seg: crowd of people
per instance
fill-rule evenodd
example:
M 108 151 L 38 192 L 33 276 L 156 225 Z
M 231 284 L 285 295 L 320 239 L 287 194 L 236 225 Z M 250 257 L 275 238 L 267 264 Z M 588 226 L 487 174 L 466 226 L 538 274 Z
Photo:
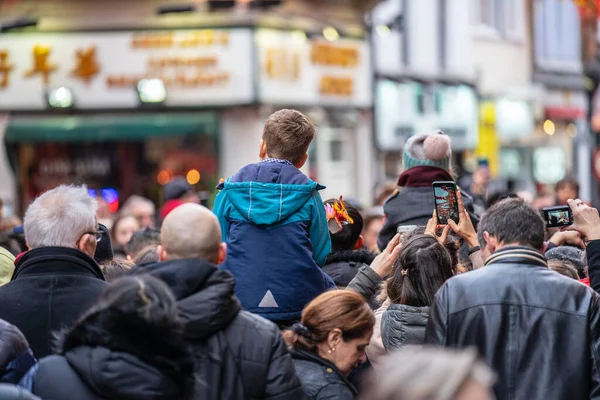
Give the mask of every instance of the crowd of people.
M 515 192 L 489 196 L 479 181 L 457 192 L 458 219 L 438 224 L 432 182 L 453 180 L 450 137 L 439 131 L 412 136 L 403 150 L 403 171 L 396 184 L 376 194 L 376 209 L 366 210 L 342 197 L 323 200 L 318 193 L 323 187 L 300 172 L 317 129 L 303 114 L 293 110 L 280 110 L 267 119 L 260 145 L 259 160 L 220 182 L 213 210 L 203 207 L 186 179 L 175 179 L 164 186 L 162 209 L 143 197 L 133 196 L 113 219 L 102 214 L 85 186 L 59 186 L 40 195 L 27 208 L 22 226 L 17 226 L 0 247 L 0 399 L 364 399 L 387 400 L 587 399 L 599 397 L 600 387 L 600 217 L 598 211 L 577 198 L 576 182 L 562 181 L 556 203 L 569 205 L 575 223 L 563 230 L 549 229 L 535 204 Z

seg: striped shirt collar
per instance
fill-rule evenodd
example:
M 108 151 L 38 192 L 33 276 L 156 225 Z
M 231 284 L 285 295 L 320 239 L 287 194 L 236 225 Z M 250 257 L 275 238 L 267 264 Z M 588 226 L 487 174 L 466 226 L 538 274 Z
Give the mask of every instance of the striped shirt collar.
M 268 158 L 261 161 L 264 163 L 276 163 L 283 164 L 291 166 L 293 166 L 293 165 L 290 161 L 286 160 L 279 159 L 273 158 Z
M 533 248 L 522 246 L 508 246 L 497 251 L 485 260 L 485 266 L 503 263 L 514 263 L 529 264 L 547 267 L 547 261 L 543 254 Z

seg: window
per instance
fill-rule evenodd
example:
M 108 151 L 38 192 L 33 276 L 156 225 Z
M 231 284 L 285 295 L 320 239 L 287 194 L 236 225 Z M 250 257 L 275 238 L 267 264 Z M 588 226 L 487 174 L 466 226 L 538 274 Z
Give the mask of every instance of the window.
M 524 9 L 525 5 L 523 0 L 471 0 L 472 8 L 472 23 L 478 35 L 516 40 L 522 39 L 524 34 Z
M 571 0 L 534 0 L 534 48 L 536 67 L 545 70 L 577 73 L 581 72 L 580 22 L 578 10 Z

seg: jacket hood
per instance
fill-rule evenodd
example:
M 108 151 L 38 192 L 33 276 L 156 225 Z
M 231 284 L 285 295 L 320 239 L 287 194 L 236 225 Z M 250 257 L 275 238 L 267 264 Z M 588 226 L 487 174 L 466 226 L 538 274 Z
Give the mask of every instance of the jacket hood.
M 357 274 L 360 267 L 364 265 L 370 265 L 375 258 L 375 254 L 366 250 L 356 250 L 352 251 L 341 251 L 330 253 L 323 267 L 323 271 L 332 278 L 335 284 L 339 287 L 347 287 Z
M 104 347 L 95 347 L 81 346 L 71 350 L 64 355 L 71 366 L 92 390 L 106 398 L 115 399 L 170 399 L 179 398 L 181 394 L 176 384 L 158 370 L 147 364 L 135 356 L 127 353 L 114 352 Z
M 178 303 L 180 317 L 184 326 L 184 334 L 189 338 L 195 340 L 203 340 L 226 327 L 237 315 L 242 307 L 235 296 L 235 280 L 230 273 L 205 261 L 197 259 L 186 259 L 184 260 L 174 260 L 137 267 L 131 270 L 131 274 L 149 273 L 165 282 L 171 289 Z
M 229 179 L 221 183 L 217 188 L 228 192 L 228 199 L 236 209 L 252 223 L 258 225 L 273 225 L 285 220 L 299 210 L 311 197 L 314 189 L 320 190 L 324 187 L 311 180 L 295 167 L 287 164 L 271 163 L 249 164 Z

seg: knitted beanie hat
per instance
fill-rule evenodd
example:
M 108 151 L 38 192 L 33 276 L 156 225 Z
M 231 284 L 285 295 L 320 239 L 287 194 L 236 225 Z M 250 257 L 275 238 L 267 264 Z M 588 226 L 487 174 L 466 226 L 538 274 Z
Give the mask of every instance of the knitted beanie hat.
M 417 134 L 410 137 L 407 141 L 404 147 L 402 164 L 404 170 L 419 166 L 428 166 L 437 167 L 449 171 L 450 167 L 451 151 L 450 138 L 440 130 L 434 131 L 435 132 Z

